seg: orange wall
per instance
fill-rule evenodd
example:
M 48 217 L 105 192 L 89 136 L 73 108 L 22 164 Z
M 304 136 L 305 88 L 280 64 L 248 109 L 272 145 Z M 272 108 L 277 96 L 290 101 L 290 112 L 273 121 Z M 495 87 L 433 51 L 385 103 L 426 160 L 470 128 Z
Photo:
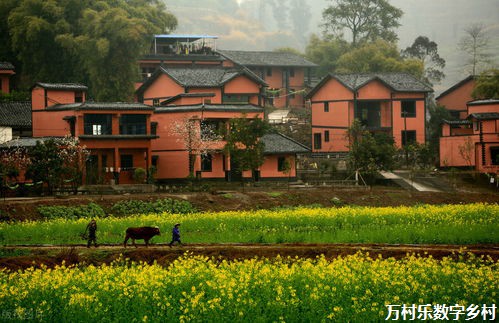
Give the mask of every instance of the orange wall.
M 211 103 L 215 104 L 219 104 L 222 103 L 222 92 L 221 88 L 189 88 L 188 91 L 188 93 L 213 93 L 216 95 L 212 97 L 211 98 Z M 202 101 L 198 103 L 202 103 Z
M 0 91 L 4 93 L 10 93 L 10 77 L 5 75 L 0 75 L 0 82 L 1 84 Z
M 225 84 L 224 89 L 224 93 L 230 94 L 232 93 L 237 94 L 248 93 L 259 94 L 260 90 L 260 86 L 252 80 L 245 76 L 241 75 L 231 80 Z
M 425 143 L 425 100 L 416 100 L 416 118 L 409 117 L 405 118 L 407 124 L 404 124 L 404 119 L 401 113 L 401 101 L 393 101 L 393 134 L 397 147 L 402 147 L 402 131 L 407 130 L 416 130 L 416 141 L 421 144 Z
M 491 112 L 495 113 L 499 113 L 499 105 L 498 103 L 492 104 L 493 103 L 489 104 L 471 105 L 468 106 L 468 114 L 477 113 L 491 113 Z
M 281 178 L 294 177 L 296 176 L 295 167 L 295 157 L 291 155 L 269 155 L 265 156 L 265 160 L 264 164 L 260 168 L 260 176 L 263 178 L 267 177 L 268 178 Z M 282 172 L 278 171 L 278 161 L 279 157 L 286 157 L 291 165 L 291 170 L 290 174 L 285 174 Z
M 63 136 L 70 134 L 70 127 L 68 122 L 62 119 L 66 116 L 71 116 L 76 113 L 73 111 L 33 111 L 32 116 L 33 137 L 58 136 L 62 137 Z
M 471 93 L 475 86 L 475 80 L 469 80 L 469 81 L 442 97 L 437 100 L 437 104 L 444 106 L 450 110 L 456 110 L 465 111 L 467 108 L 466 103 L 472 100 Z
M 459 167 L 470 166 L 469 162 L 467 162 L 461 155 L 459 146 L 463 147 L 466 143 L 467 138 L 472 138 L 473 148 L 470 152 L 472 165 L 475 165 L 475 142 L 479 139 L 475 136 L 455 136 L 451 137 L 440 137 L 440 167 Z
M 363 99 L 361 100 L 370 99 L 390 99 L 391 97 L 391 91 L 385 85 L 380 82 L 375 80 L 375 81 L 370 82 L 359 89 L 358 90 L 358 99 Z
M 171 79 L 171 78 L 164 74 L 160 74 L 157 78 L 144 92 L 143 95 L 144 100 L 144 104 L 153 105 L 153 100 L 147 98 L 153 98 L 160 97 L 164 98 L 167 97 L 171 97 L 185 92 L 183 87 Z

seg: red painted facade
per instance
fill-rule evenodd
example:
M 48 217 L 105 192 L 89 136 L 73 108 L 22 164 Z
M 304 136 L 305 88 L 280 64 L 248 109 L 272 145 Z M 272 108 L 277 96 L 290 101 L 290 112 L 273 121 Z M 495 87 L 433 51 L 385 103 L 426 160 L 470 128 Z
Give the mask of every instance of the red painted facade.
M 441 94 L 436 98 L 437 105 L 443 106 L 450 111 L 453 116 L 457 119 L 465 119 L 467 116 L 467 103 L 473 100 L 471 94 L 476 84 L 475 77 L 470 76 L 457 83 Z
M 456 121 L 448 121 L 442 125 L 442 134 L 440 140 L 440 166 L 445 167 L 471 167 L 482 173 L 486 173 L 499 174 L 499 100 L 479 100 L 467 102 L 467 119 Z
M 354 119 L 358 119 L 372 132 L 385 132 L 393 136 L 397 147 L 401 148 L 405 141 L 423 144 L 425 140 L 425 106 L 426 92 L 420 91 L 402 91 L 393 89 L 379 78 L 373 78 L 357 87 L 353 88 L 345 84 L 339 79 L 333 76 L 328 76 L 314 89 L 309 96 L 312 112 L 312 151 L 318 153 L 333 153 L 348 152 L 349 143 L 346 134 Z
M 13 65 L 12 64 L 5 62 L 0 62 L 0 92 L 6 93 L 6 94 L 10 93 L 11 87 L 10 81 L 11 77 L 15 74 Z

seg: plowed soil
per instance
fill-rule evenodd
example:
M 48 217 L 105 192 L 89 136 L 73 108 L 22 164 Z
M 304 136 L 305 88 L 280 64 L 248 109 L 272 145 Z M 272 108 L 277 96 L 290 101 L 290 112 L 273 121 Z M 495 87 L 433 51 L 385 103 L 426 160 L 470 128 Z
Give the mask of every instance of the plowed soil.
M 372 244 L 216 244 L 203 245 L 196 244 L 170 248 L 164 245 L 158 244 L 145 248 L 142 244 L 137 248 L 129 247 L 125 249 L 120 245 L 106 245 L 88 249 L 84 246 L 21 246 L 0 248 L 0 267 L 16 270 L 33 266 L 45 265 L 51 267 L 64 262 L 68 265 L 73 264 L 94 264 L 111 263 L 121 256 L 134 261 L 156 262 L 162 265 L 167 265 L 187 252 L 191 254 L 207 256 L 216 259 L 243 259 L 257 257 L 273 258 L 277 256 L 314 258 L 320 255 L 330 258 L 361 252 L 376 256 L 401 258 L 411 253 L 438 258 L 449 256 L 457 258 L 466 256 L 468 252 L 478 256 L 489 257 L 495 261 L 499 260 L 499 244 L 489 245 L 394 245 Z M 33 220 L 41 218 L 36 210 L 39 205 L 76 205 L 94 202 L 109 210 L 111 206 L 119 200 L 128 199 L 154 200 L 167 197 L 188 200 L 200 211 L 211 211 L 265 209 L 277 207 L 305 205 L 321 205 L 326 207 L 346 205 L 377 206 L 391 206 L 424 204 L 455 204 L 480 202 L 496 204 L 499 200 L 499 194 L 493 190 L 464 190 L 448 193 L 406 191 L 402 189 L 385 187 L 368 189 L 359 188 L 339 189 L 326 187 L 285 190 L 255 190 L 236 191 L 222 190 L 210 192 L 173 194 L 160 193 L 131 195 L 71 196 L 60 198 L 44 198 L 13 200 L 6 200 L 0 203 L 0 209 L 3 219 L 12 221 Z

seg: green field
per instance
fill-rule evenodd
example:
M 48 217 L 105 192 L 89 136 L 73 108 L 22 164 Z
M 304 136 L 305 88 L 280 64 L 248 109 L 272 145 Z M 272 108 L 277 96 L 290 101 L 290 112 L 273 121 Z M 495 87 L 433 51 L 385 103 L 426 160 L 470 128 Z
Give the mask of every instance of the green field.
M 210 213 L 136 215 L 124 218 L 107 217 L 98 219 L 98 228 L 97 235 L 99 243 L 119 244 L 123 243 L 125 228 L 148 225 L 158 225 L 164 234 L 151 240 L 154 244 L 169 242 L 171 228 L 176 221 L 181 223 L 182 240 L 187 243 L 394 243 L 417 244 L 462 244 L 499 243 L 499 204 L 470 204 L 468 205 L 424 205 L 409 207 L 380 207 L 306 208 Z M 88 219 L 69 220 L 60 218 L 43 221 L 8 223 L 0 223 L 0 245 L 33 244 L 80 244 L 85 242 L 79 236 L 85 229 Z

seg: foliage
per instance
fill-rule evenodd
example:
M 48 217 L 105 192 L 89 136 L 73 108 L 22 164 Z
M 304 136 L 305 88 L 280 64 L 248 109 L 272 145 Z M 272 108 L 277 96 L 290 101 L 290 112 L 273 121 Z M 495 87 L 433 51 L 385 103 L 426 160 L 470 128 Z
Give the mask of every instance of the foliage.
M 355 171 L 359 170 L 362 174 L 366 174 L 372 176 L 379 170 L 391 170 L 394 164 L 393 158 L 396 152 L 393 138 L 384 133 L 378 133 L 372 134 L 361 125 L 360 121 L 356 119 L 348 130 L 347 135 L 349 142 L 348 163 L 351 170 Z
M 423 65 L 420 60 L 412 59 L 404 59 L 401 55 L 396 45 L 382 40 L 377 41 L 360 46 L 344 54 L 338 59 L 337 64 L 336 73 L 365 73 L 388 72 L 403 72 L 408 73 L 420 79 L 423 73 Z
M 136 183 L 144 183 L 147 173 L 146 175 L 146 170 L 142 168 L 138 167 L 134 169 L 133 178 Z
M 414 142 L 409 145 L 405 148 L 408 158 L 408 162 L 411 169 L 419 168 L 424 169 L 433 166 L 435 161 L 434 154 L 430 149 L 430 146 L 427 144 L 421 144 Z
M 427 82 L 434 83 L 439 83 L 445 76 L 442 70 L 445 66 L 445 61 L 438 53 L 438 45 L 425 36 L 418 36 L 412 45 L 404 50 L 402 50 L 402 56 L 408 58 L 414 58 L 420 60 L 424 67 L 424 78 Z
M 0 270 L 0 284 L 4 287 L 0 292 L 3 308 L 12 310 L 12 320 L 25 320 L 28 314 L 38 321 L 56 322 L 77 321 L 101 321 L 105 318 L 125 318 L 129 321 L 194 322 L 301 322 L 304 318 L 311 322 L 382 322 L 389 316 L 387 305 L 428 304 L 429 313 L 433 313 L 432 304 L 457 304 L 466 308 L 477 303 L 477 314 L 481 314 L 482 304 L 490 308 L 495 301 L 499 278 L 498 262 L 470 256 L 467 260 L 456 261 L 449 257 L 439 260 L 429 257 L 410 255 L 400 260 L 375 258 L 359 253 L 328 260 L 323 256 L 314 259 L 299 258 L 253 259 L 229 261 L 185 254 L 166 268 L 158 264 L 132 263 L 122 258 L 108 266 L 57 266 L 53 269 L 35 268 L 14 272 Z M 457 314 L 449 311 L 449 316 L 452 320 Z M 467 312 L 463 310 L 462 319 L 467 318 Z M 35 304 L 37 309 L 30 312 Z M 490 312 L 486 320 L 492 317 Z
M 269 131 L 270 127 L 268 123 L 258 117 L 252 118 L 248 118 L 244 115 L 240 118 L 230 119 L 230 130 L 227 136 L 227 141 L 224 149 L 239 167 L 240 171 L 250 170 L 254 170 L 260 167 L 264 161 L 264 143 L 259 139 Z
M 346 28 L 351 34 L 353 47 L 363 43 L 380 39 L 390 42 L 395 42 L 398 38 L 393 29 L 400 26 L 399 20 L 403 13 L 399 8 L 391 6 L 387 0 L 331 0 L 332 4 L 323 11 L 323 25 L 325 35 L 333 35 L 343 37 L 343 32 Z
M 433 103 L 428 106 L 428 110 L 430 117 L 427 123 L 427 130 L 428 142 L 429 148 L 433 155 L 434 156 L 435 164 L 438 164 L 439 154 L 439 140 L 441 133 L 442 124 L 444 120 L 452 120 L 449 110 L 442 106 L 438 106 Z
M 320 39 L 317 35 L 313 34 L 310 38 L 305 50 L 306 58 L 311 61 L 319 65 L 318 74 L 320 75 L 324 75 L 337 69 L 337 62 L 340 57 L 347 52 L 349 45 L 345 40 L 337 38 L 330 38 Z
M 480 23 L 476 23 L 468 26 L 464 29 L 464 34 L 458 44 L 458 48 L 467 55 L 466 67 L 468 67 L 471 74 L 476 76 L 480 69 L 489 62 L 490 55 L 488 51 L 490 47 L 490 38 L 486 31 L 486 26 Z
M 176 18 L 165 10 L 164 4 L 157 0 L 137 0 L 133 1 L 121 0 L 110 1 L 70 0 L 21 0 L 15 4 L 10 1 L 4 6 L 0 6 L 0 21 L 8 21 L 7 32 L 2 35 L 6 44 L 11 46 L 10 55 L 17 52 L 16 70 L 22 73 L 21 78 L 26 86 L 32 85 L 35 81 L 56 82 L 78 82 L 89 84 L 94 98 L 101 101 L 121 101 L 130 99 L 134 89 L 133 83 L 137 77 L 136 61 L 150 43 L 150 35 L 169 32 L 175 28 L 177 23 Z
M 168 198 L 164 199 L 159 199 L 155 201 L 148 201 L 136 200 L 120 201 L 116 203 L 112 206 L 111 211 L 114 215 L 119 215 L 121 216 L 137 214 L 161 213 L 165 212 L 168 213 L 183 214 L 197 212 L 190 202 L 182 200 L 176 200 Z
M 89 203 L 88 205 L 72 206 L 40 206 L 36 209 L 40 214 L 42 216 L 47 219 L 64 218 L 68 219 L 89 218 L 101 218 L 107 216 L 102 208 L 102 207 L 94 203 Z
M 182 223 L 183 240 L 188 243 L 252 243 L 258 241 L 268 243 L 358 243 L 459 244 L 498 243 L 498 224 L 499 204 L 465 204 L 463 205 L 419 205 L 411 207 L 365 207 L 353 206 L 326 208 L 297 207 L 278 210 L 259 210 L 178 214 L 165 213 L 119 217 L 110 216 L 99 220 L 99 240 L 103 243 L 122 243 L 124 231 L 128 227 L 154 225 L 162 228 L 171 228 L 174 223 Z M 85 219 L 69 219 L 59 218 L 48 221 L 32 222 L 0 223 L 0 230 L 3 234 L 5 242 L 11 244 L 79 244 L 80 240 L 78 235 L 87 224 Z M 123 204 L 121 210 L 127 211 L 127 206 Z M 140 213 L 146 209 L 138 209 Z
M 13 92 L 7 93 L 0 92 L 0 102 L 14 102 L 23 101 L 27 101 L 31 100 L 30 93 L 22 91 L 11 91 Z
M 29 163 L 26 169 L 26 178 L 30 179 L 34 182 L 42 182 L 46 183 L 49 194 L 52 194 L 54 189 L 63 185 L 64 182 L 70 182 L 74 191 L 81 182 L 85 161 L 90 152 L 74 138 L 70 136 L 58 139 L 51 139 L 44 141 L 37 141 L 35 146 L 28 149 Z
M 493 69 L 482 72 L 478 78 L 477 78 L 475 87 L 472 93 L 472 97 L 475 99 L 499 99 L 499 69 Z

